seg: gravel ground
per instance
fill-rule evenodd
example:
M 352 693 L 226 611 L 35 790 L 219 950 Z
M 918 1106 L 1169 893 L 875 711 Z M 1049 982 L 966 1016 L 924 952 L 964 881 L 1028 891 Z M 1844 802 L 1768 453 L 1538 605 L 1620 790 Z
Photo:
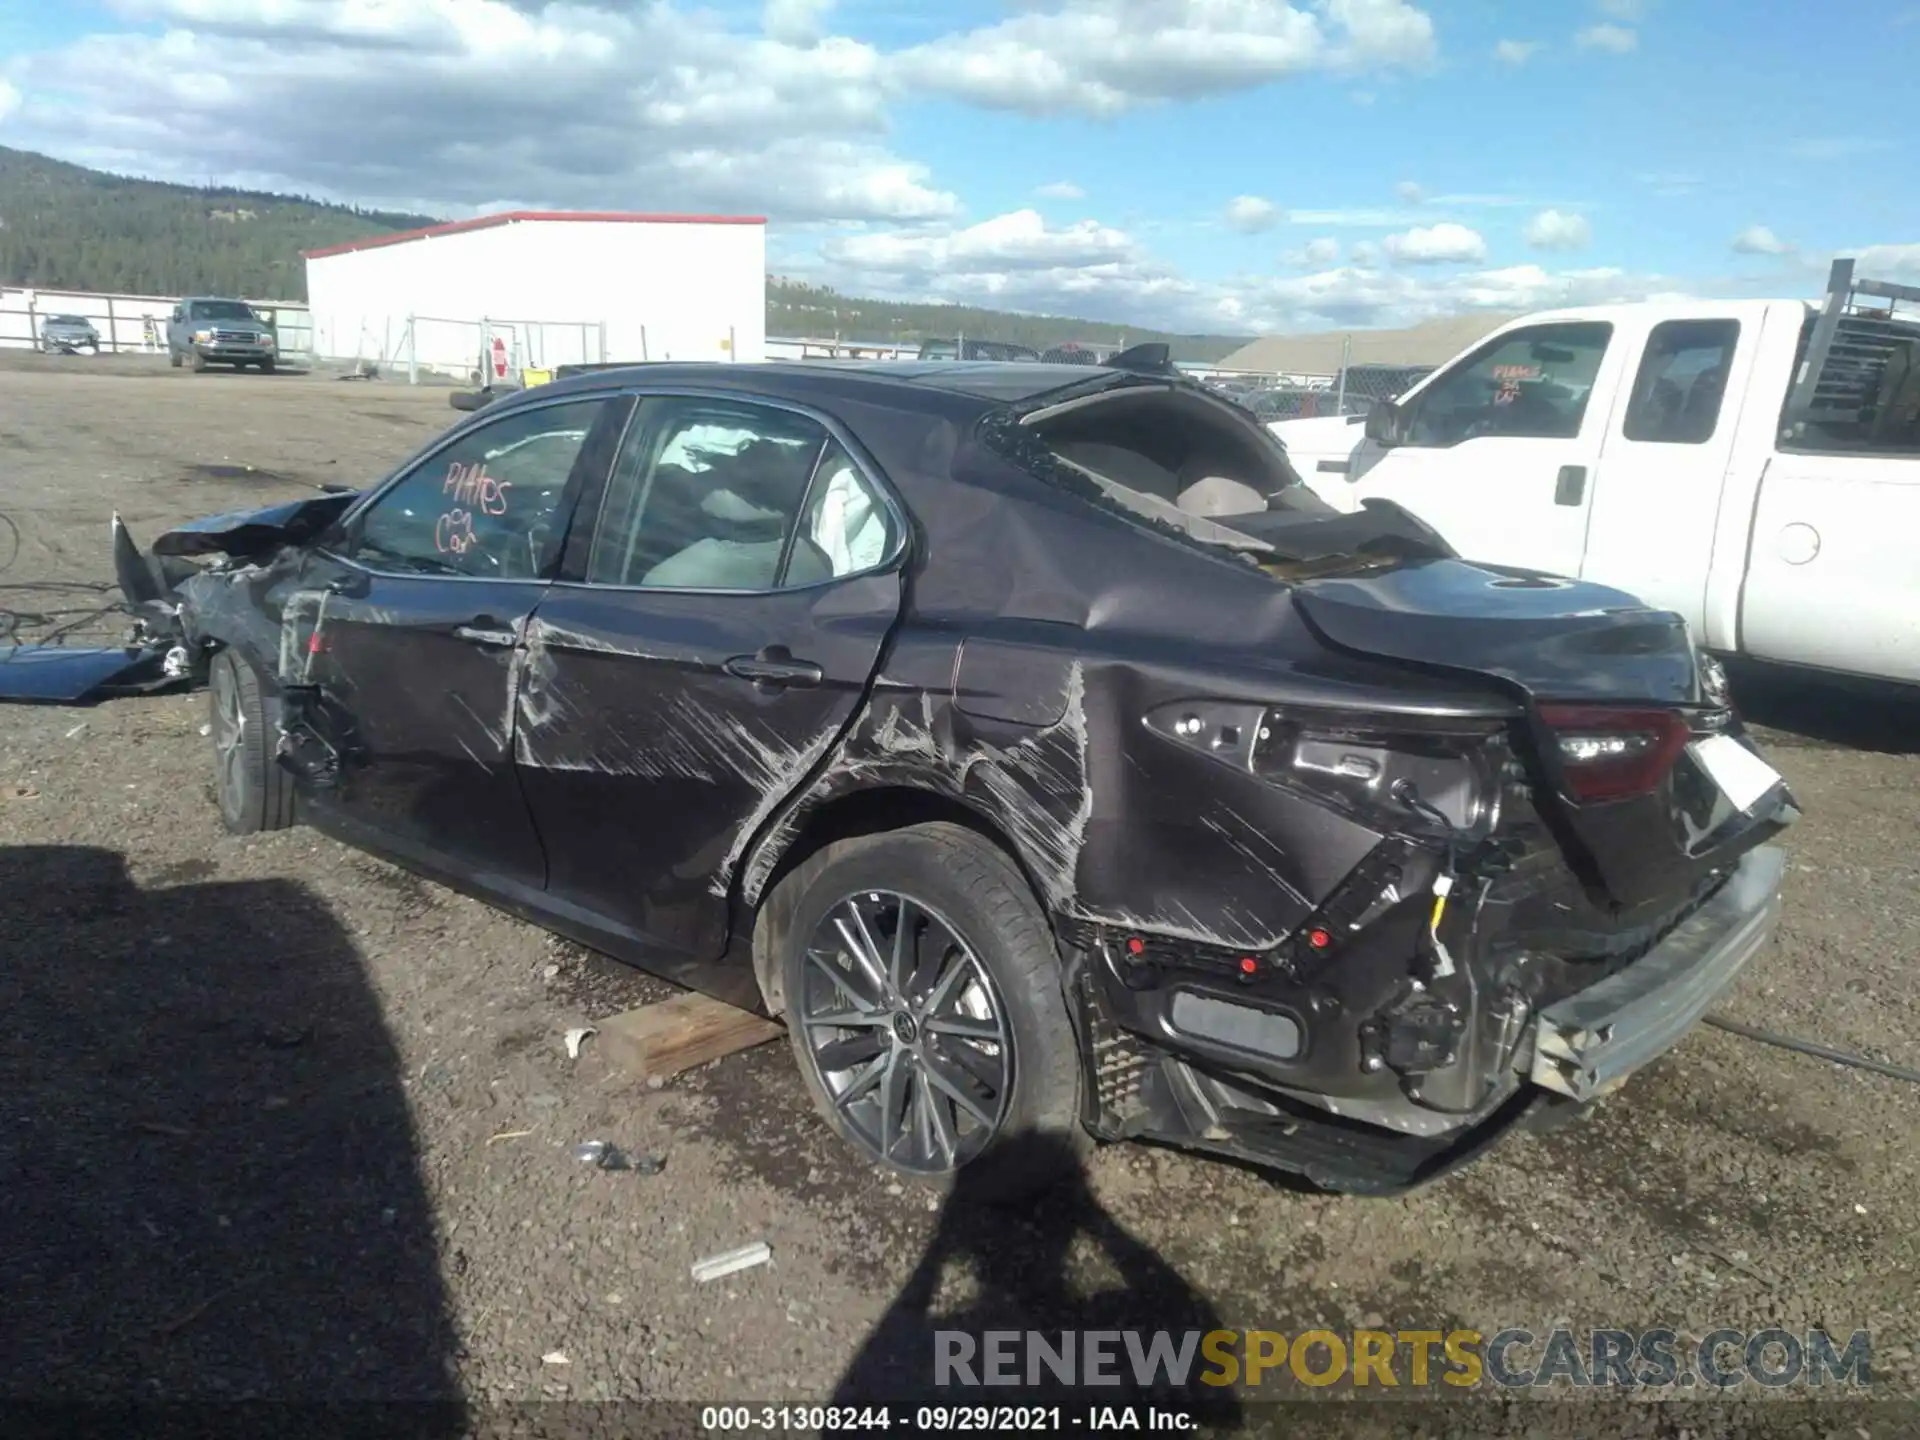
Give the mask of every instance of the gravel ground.
M 1916 1088 L 1700 1029 L 1585 1124 L 1516 1139 L 1464 1173 L 1398 1202 L 1330 1198 L 1220 1163 L 1134 1146 L 1099 1152 L 1083 1184 L 1014 1217 L 932 1205 L 853 1161 L 813 1118 L 783 1045 L 735 1056 L 653 1090 L 629 1086 L 587 1047 L 570 1061 L 565 1030 L 669 992 L 665 985 L 302 829 L 245 840 L 223 835 L 213 806 L 204 696 L 129 699 L 90 709 L 0 708 L 0 1206 L 0 1392 L 22 1396 L 566 1399 L 815 1399 L 927 1362 L 925 1325 L 896 1301 L 911 1283 L 937 1290 L 958 1325 L 1477 1328 L 1576 1326 L 1872 1330 L 1880 1394 L 1914 1398 Z M 309 377 L 177 373 L 144 359 L 45 358 L 0 356 L 0 443 L 1 585 L 107 578 L 107 515 L 117 507 L 143 542 L 172 521 L 379 476 L 452 419 L 443 390 Z M 1801 798 L 1783 930 L 1727 1003 L 1734 1018 L 1910 1065 L 1920 1064 L 1913 957 L 1920 954 L 1920 714 L 1911 706 L 1766 675 L 1740 677 L 1742 699 Z M 1478 1410 L 1468 1422 L 1384 1406 L 1338 1412 L 1345 1432 L 1580 1433 L 1602 1423 L 1592 1400 Z M 1697 1433 L 1906 1434 L 1919 1419 L 1763 1404 L 1735 1419 L 1691 1416 Z M 694 1259 L 758 1238 L 772 1245 L 773 1263 L 706 1286 L 689 1279 Z M 659 1174 L 606 1174 L 575 1163 L 571 1147 L 593 1137 L 665 1160 Z M 1684 1407 L 1636 1405 L 1604 1421 L 1611 1433 L 1680 1433 Z M 0 606 L 45 613 L 95 602 L 82 592 L 9 589 Z

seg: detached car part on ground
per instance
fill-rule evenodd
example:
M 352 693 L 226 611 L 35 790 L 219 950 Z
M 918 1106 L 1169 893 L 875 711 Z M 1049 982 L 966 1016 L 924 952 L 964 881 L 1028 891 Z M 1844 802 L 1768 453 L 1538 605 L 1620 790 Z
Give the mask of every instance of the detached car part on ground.
M 632 367 L 587 374 L 493 403 L 369 489 L 181 527 L 141 558 L 118 531 L 120 567 L 180 662 L 209 679 L 221 814 L 240 833 L 303 821 L 671 979 L 785 1017 L 804 1080 L 827 1122 L 870 1157 L 909 1174 L 1012 1193 L 1050 1178 L 999 1163 L 1020 1131 L 1165 1141 L 1299 1173 L 1328 1188 L 1391 1194 L 1445 1172 L 1521 1121 L 1577 1112 L 1680 1039 L 1771 934 L 1783 865 L 1770 841 L 1796 814 L 1784 785 L 1746 741 L 1718 674 L 1675 617 L 1590 584 L 1468 564 L 1395 506 L 1336 516 L 1306 490 L 1267 431 L 1246 411 L 1133 355 L 1094 370 L 990 363 Z M 182 579 L 184 556 L 219 560 Z

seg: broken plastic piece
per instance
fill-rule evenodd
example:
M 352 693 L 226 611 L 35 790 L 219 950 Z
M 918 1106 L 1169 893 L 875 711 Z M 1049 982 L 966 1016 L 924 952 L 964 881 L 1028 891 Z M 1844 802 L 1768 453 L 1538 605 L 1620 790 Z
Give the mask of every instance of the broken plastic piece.
M 570 1028 L 564 1036 L 566 1050 L 569 1058 L 578 1059 L 582 1044 L 587 1037 L 597 1033 L 593 1026 Z
M 698 1261 L 691 1267 L 692 1278 L 698 1283 L 707 1283 L 725 1276 L 766 1263 L 771 1259 L 770 1245 L 763 1241 L 757 1241 Z
M 595 1140 L 578 1144 L 573 1151 L 576 1160 L 584 1164 L 591 1164 L 604 1171 L 622 1172 L 631 1170 L 647 1174 L 659 1173 L 665 1164 L 654 1157 L 633 1158 L 609 1142 Z

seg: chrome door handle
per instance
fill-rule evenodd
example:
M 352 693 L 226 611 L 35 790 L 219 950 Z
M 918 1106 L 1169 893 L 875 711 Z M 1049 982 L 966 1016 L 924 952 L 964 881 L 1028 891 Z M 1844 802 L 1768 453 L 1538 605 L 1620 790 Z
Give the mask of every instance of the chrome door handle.
M 474 644 L 506 648 L 511 648 L 518 642 L 515 630 L 504 627 L 493 616 L 476 616 L 470 623 L 455 626 L 452 631 L 454 638 Z

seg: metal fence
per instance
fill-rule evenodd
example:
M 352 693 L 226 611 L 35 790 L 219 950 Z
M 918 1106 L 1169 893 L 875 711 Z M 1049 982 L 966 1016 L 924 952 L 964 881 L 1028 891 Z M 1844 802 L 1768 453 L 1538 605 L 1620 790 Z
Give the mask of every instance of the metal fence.
M 401 322 L 398 335 L 379 358 L 387 367 L 414 382 L 424 373 L 449 375 L 475 383 L 518 384 L 525 369 L 550 370 L 562 365 L 603 363 L 608 359 L 605 322 L 568 322 L 487 318 L 469 319 L 413 315 Z
M 99 353 L 166 353 L 167 319 L 182 297 L 9 288 L 0 290 L 0 348 L 41 349 L 46 319 L 55 316 L 77 316 L 90 322 L 99 336 Z M 248 304 L 275 327 L 280 353 L 293 358 L 312 354 L 313 328 L 307 307 L 282 301 L 250 300 Z

